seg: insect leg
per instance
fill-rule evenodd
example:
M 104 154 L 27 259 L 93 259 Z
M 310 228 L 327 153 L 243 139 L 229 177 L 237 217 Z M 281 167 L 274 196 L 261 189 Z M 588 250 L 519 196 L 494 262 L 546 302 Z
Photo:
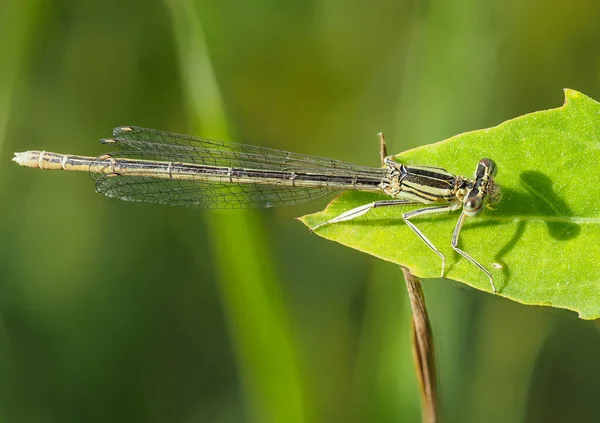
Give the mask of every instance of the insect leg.
M 447 204 L 449 205 L 436 206 L 420 209 L 410 211 L 404 214 L 403 218 L 406 224 L 425 242 L 428 247 L 432 250 L 441 258 L 442 262 L 442 268 L 441 277 L 444 277 L 446 258 L 420 230 L 411 222 L 408 220 L 414 217 L 419 216 L 430 214 L 448 212 L 455 210 L 457 206 L 456 204 Z
M 367 213 L 372 209 L 381 207 L 402 205 L 421 204 L 410 200 L 403 200 L 397 199 L 395 200 L 385 200 L 377 201 L 360 206 L 347 211 L 333 218 L 328 221 L 321 223 L 315 226 L 311 231 L 314 231 L 324 226 L 335 223 L 352 220 Z
M 492 274 L 482 265 L 465 252 L 457 247 L 458 244 L 460 231 L 464 222 L 466 215 L 463 211 L 459 218 L 454 230 L 451 244 L 453 249 L 458 253 L 464 257 L 476 266 L 488 276 L 490 280 L 490 284 L 492 288 L 494 295 L 497 291 L 494 283 Z

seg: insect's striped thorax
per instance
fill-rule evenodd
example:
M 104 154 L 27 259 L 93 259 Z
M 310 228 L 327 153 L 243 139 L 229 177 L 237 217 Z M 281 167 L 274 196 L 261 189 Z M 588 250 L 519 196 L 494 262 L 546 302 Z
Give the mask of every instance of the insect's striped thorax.
M 425 166 L 417 166 L 401 164 L 390 158 L 386 158 L 386 178 L 379 186 L 388 196 L 410 200 L 426 204 L 462 202 L 465 196 L 472 188 L 473 182 L 465 178 L 453 174 L 441 168 Z

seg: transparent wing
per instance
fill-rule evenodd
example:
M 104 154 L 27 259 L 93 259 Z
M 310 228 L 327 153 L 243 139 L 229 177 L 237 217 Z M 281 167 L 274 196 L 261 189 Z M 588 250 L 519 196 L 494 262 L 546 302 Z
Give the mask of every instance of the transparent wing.
M 359 166 L 335 160 L 293 153 L 257 146 L 227 142 L 135 127 L 118 127 L 113 130 L 113 138 L 100 140 L 103 144 L 118 146 L 123 151 L 97 157 L 90 166 L 90 175 L 95 180 L 97 193 L 127 201 L 144 202 L 199 208 L 233 208 L 270 207 L 299 204 L 313 200 L 340 189 L 335 187 L 307 187 L 272 184 L 237 184 L 180 179 L 159 178 L 148 175 L 141 176 L 108 172 L 106 158 L 155 160 L 165 162 L 179 162 L 222 167 L 236 167 L 263 170 L 316 173 L 325 176 L 360 175 L 380 181 L 384 174 L 384 169 Z
M 158 160 L 175 160 L 198 164 L 229 167 L 241 167 L 255 169 L 265 169 L 283 171 L 291 171 L 316 172 L 326 175 L 336 175 L 359 174 L 380 177 L 384 175 L 383 169 L 356 165 L 332 159 L 295 153 L 247 144 L 234 143 L 131 126 L 132 127 L 118 127 L 113 130 L 113 138 L 100 140 L 101 143 L 115 146 L 123 150 L 143 153 L 146 157 L 151 156 Z
M 305 188 L 277 185 L 252 184 L 236 185 L 220 183 L 165 179 L 159 179 L 147 176 L 131 176 L 104 174 L 96 173 L 96 191 L 104 195 L 126 201 L 155 203 L 182 207 L 232 209 L 258 207 L 270 207 L 294 205 L 310 201 L 328 194 L 334 191 L 325 187 Z

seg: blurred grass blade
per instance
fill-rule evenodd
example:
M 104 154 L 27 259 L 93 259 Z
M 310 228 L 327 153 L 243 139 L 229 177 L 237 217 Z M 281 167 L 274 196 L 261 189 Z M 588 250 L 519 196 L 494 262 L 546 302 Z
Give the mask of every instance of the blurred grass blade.
M 597 166 L 600 161 L 600 103 L 574 90 L 565 90 L 566 102 L 560 108 L 528 114 L 492 128 L 461 134 L 441 142 L 401 153 L 396 157 L 403 163 L 442 167 L 455 174 L 470 177 L 479 159 L 489 157 L 497 163 L 499 170 L 496 180 L 502 189 L 503 197 L 495 208 L 467 221 L 461 235 L 461 248 L 493 272 L 500 295 L 525 304 L 548 305 L 577 311 L 582 319 L 600 318 L 600 276 L 597 259 L 600 255 L 600 189 Z M 328 226 L 317 232 L 321 236 L 409 268 L 413 274 L 423 278 L 438 278 L 441 262 L 402 221 L 401 215 L 406 209 L 372 211 L 362 219 Z M 447 257 L 446 276 L 482 290 L 490 290 L 489 281 L 476 267 L 453 252 L 449 244 L 457 217 L 455 212 L 417 221 L 419 228 Z M 337 198 L 322 212 L 303 217 L 303 222 L 312 227 L 354 207 L 379 199 L 380 195 L 349 192 Z
M 0 68 L 0 158 L 2 154 L 12 107 L 13 96 L 20 76 L 24 71 L 27 53 L 31 52 L 30 43 L 41 8 L 43 6 L 42 2 L 35 0 L 26 0 L 17 2 L 7 1 L 0 4 L 0 52 L 2 52 L 2 64 Z M 0 323 L 0 378 L 4 381 L 10 380 L 11 363 L 10 358 L 10 342 L 9 334 L 6 328 L 3 314 Z M 0 393 L 2 397 L 0 401 L 0 415 L 5 415 L 11 403 L 6 399 L 14 397 L 7 392 L 9 384 L 3 383 L 0 387 Z
M 236 350 L 237 358 L 245 389 L 245 395 L 252 420 L 258 423 L 269 422 L 304 422 L 306 414 L 301 374 L 296 355 L 294 340 L 284 302 L 273 270 L 275 266 L 269 253 L 269 247 L 261 229 L 261 222 L 255 213 L 212 213 L 206 217 L 216 262 L 222 296 Z M 180 65 L 190 106 L 190 112 L 196 127 L 202 127 L 202 134 L 221 139 L 230 139 L 221 98 L 205 43 L 201 23 L 194 2 L 187 0 L 171 0 L 166 2 L 171 15 L 180 58 Z

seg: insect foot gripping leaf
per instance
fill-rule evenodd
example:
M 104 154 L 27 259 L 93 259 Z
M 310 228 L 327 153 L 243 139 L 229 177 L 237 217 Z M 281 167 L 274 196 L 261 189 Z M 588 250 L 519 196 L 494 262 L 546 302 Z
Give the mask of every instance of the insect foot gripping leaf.
M 438 167 L 465 178 L 465 190 L 456 193 L 458 205 L 446 213 L 417 216 L 410 221 L 445 259 L 444 275 L 479 289 L 491 291 L 490 279 L 482 270 L 491 273 L 498 294 L 525 304 L 546 305 L 574 310 L 584 319 L 600 318 L 600 154 L 600 103 L 576 91 L 565 90 L 565 104 L 559 108 L 532 113 L 510 120 L 492 128 L 461 134 L 441 142 L 407 151 L 392 158 L 397 162 L 408 165 Z M 410 268 L 412 273 L 423 278 L 439 277 L 443 261 L 403 220 L 403 215 L 411 210 L 437 206 L 433 203 L 407 206 L 375 208 L 356 219 L 321 226 L 315 231 L 318 235 L 375 256 Z M 456 252 L 451 244 L 458 218 L 467 206 L 464 196 L 476 183 L 478 176 L 472 174 L 481 158 L 492 158 L 500 172 L 494 179 L 502 194 L 501 198 L 479 215 L 465 218 L 458 245 L 473 261 Z M 300 218 L 308 227 L 313 228 L 361 205 L 391 198 L 383 194 L 349 191 L 334 199 L 324 211 Z M 425 192 L 428 186 L 419 186 Z

